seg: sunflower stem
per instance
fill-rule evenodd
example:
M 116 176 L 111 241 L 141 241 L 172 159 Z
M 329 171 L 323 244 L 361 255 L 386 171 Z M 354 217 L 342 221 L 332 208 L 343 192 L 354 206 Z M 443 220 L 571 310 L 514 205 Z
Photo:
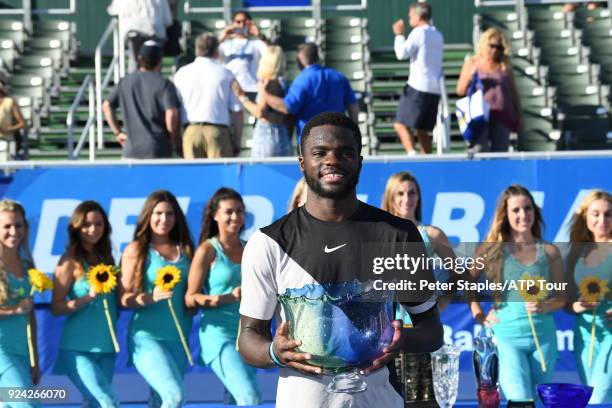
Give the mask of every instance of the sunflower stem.
M 183 332 L 181 327 L 179 323 L 170 297 L 169 297 L 168 302 L 169 308 L 176 327 L 178 333 L 183 347 L 190 366 L 194 365 L 190 351 Z
M 596 330 L 595 321 L 596 317 L 597 305 L 593 310 L 592 315 L 591 334 L 589 350 L 588 361 L 588 367 L 591 368 L 592 366 L 594 353 L 595 337 Z
M 545 372 L 547 371 L 547 368 L 543 353 L 538 339 L 531 313 L 530 311 L 527 311 L 528 315 L 528 319 L 530 324 L 531 329 L 533 338 L 535 342 L 537 351 L 540 358 L 540 363 L 542 371 Z
M 29 322 L 29 318 L 26 327 L 26 329 L 28 345 L 29 356 L 30 366 L 34 368 L 36 364 L 34 354 L 34 348 L 32 336 L 32 330 L 30 320 Z
M 108 303 L 106 298 L 103 298 L 103 302 L 105 315 L 107 320 L 109 331 L 113 344 L 116 353 L 119 353 L 120 349 L 116 336 L 111 317 L 109 310 Z

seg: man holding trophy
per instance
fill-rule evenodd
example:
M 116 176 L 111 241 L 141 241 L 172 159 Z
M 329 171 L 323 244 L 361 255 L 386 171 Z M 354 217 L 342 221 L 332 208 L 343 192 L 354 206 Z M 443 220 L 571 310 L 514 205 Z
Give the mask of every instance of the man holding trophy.
M 241 332 L 239 339 L 240 352 L 247 363 L 260 368 L 281 367 L 276 400 L 277 407 L 403 407 L 403 401 L 389 382 L 389 373 L 386 366 L 400 347 L 416 352 L 436 351 L 443 344 L 443 331 L 433 294 L 420 292 L 408 297 L 398 298 L 397 293 L 374 290 L 369 276 L 364 272 L 370 259 L 363 261 L 376 248 L 391 248 L 398 245 L 410 245 L 423 255 L 425 249 L 417 229 L 412 223 L 359 201 L 355 193 L 362 164 L 360 131 L 357 125 L 341 113 L 323 113 L 310 120 L 303 130 L 299 163 L 308 185 L 307 203 L 276 222 L 253 233 L 244 251 L 242 266 Z M 393 295 L 408 309 L 414 327 L 408 331 L 402 331 L 401 321 L 393 321 Z M 434 280 L 431 271 L 424 270 L 401 277 L 411 279 L 424 278 Z M 270 335 L 273 316 L 277 324 L 274 336 Z

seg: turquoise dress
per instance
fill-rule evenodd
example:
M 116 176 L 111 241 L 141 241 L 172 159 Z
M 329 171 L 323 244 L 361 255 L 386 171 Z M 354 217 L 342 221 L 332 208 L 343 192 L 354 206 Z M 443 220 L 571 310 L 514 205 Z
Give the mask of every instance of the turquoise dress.
M 68 375 L 90 406 L 103 408 L 119 406 L 112 389 L 112 381 L 116 356 L 105 313 L 103 299 L 106 299 L 114 330 L 115 330 L 118 312 L 117 307 L 116 291 L 106 294 L 98 294 L 96 298 L 80 309 L 68 316 L 63 330 L 60 345 L 60 350 L 55 367 L 55 373 Z M 75 300 L 89 294 L 90 286 L 86 276 L 89 270 L 87 263 L 82 263 L 85 273 L 74 282 L 67 296 L 67 300 Z
M 610 366 L 612 362 L 612 329 L 606 324 L 605 319 L 606 312 L 612 308 L 612 302 L 604 299 L 597 308 L 595 316 L 595 339 L 592 366 L 588 366 L 591 337 L 591 330 L 593 319 L 592 311 L 583 312 L 577 315 L 574 334 L 574 352 L 576 357 L 578 372 L 583 383 L 594 387 L 593 393 L 589 403 L 594 404 L 612 404 L 612 377 L 610 373 Z M 612 283 L 612 253 L 600 265 L 592 266 L 585 265 L 583 257 L 579 258 L 574 269 L 574 278 L 578 289 L 583 279 L 589 276 L 594 276 L 607 281 L 609 291 Z
M 546 373 L 541 370 L 540 358 L 532 335 L 528 316 L 523 299 L 518 291 L 512 291 L 504 295 L 495 312 L 499 322 L 492 327 L 496 338 L 499 356 L 499 379 L 501 387 L 507 399 L 519 400 L 537 399 L 536 384 L 551 382 L 554 371 L 558 354 L 557 350 L 556 327 L 552 313 L 531 314 L 547 368 Z M 550 266 L 545 250 L 545 242 L 537 242 L 535 262 L 527 265 L 520 263 L 505 247 L 503 260 L 502 281 L 515 281 L 520 279 L 524 273 L 550 281 Z
M 256 378 L 256 369 L 244 363 L 236 348 L 240 317 L 239 310 L 240 302 L 226 304 L 213 308 L 202 309 L 201 318 L 202 322 L 199 333 L 202 360 L 205 364 L 210 365 L 214 372 L 219 377 L 238 405 L 258 405 L 261 401 L 261 396 Z M 207 240 L 215 250 L 215 259 L 211 266 L 203 288 L 204 292 L 211 295 L 223 295 L 230 294 L 233 290 L 241 285 L 241 265 L 232 261 L 225 253 L 217 237 Z
M 30 366 L 29 353 L 27 342 L 27 325 L 29 318 L 29 314 L 22 314 L 0 319 L 0 387 L 8 387 L 33 388 Z M 15 306 L 24 299 L 30 296 L 31 287 L 27 273 L 28 266 L 24 261 L 24 278 L 18 278 L 7 270 L 8 298 L 2 306 Z M 4 403 L 3 407 L 18 407 L 23 408 L 40 406 L 34 402 L 22 402 L 20 403 Z
M 167 300 L 164 300 L 135 310 L 128 328 L 128 339 L 131 362 L 145 379 L 152 389 L 150 405 L 154 407 L 177 408 L 183 404 L 185 395 L 184 377 L 188 362 L 175 324 Z M 181 271 L 181 277 L 179 283 L 173 288 L 173 294 L 170 299 L 185 338 L 188 343 L 192 320 L 184 305 L 184 298 L 187 285 L 190 260 L 181 252 L 177 260 L 167 260 L 151 246 L 147 253 L 147 258 L 144 266 L 143 287 L 145 292 L 152 293 L 154 288 L 154 283 L 158 270 L 165 265 L 174 265 Z

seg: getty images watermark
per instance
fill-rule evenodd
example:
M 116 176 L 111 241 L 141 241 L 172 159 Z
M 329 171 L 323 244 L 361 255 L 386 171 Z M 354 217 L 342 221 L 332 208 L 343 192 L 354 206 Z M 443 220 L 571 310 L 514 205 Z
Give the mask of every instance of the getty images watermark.
M 375 244 L 366 249 L 362 258 L 362 275 L 368 275 L 375 291 L 395 291 L 397 300 L 408 302 L 423 301 L 433 294 L 440 296 L 462 297 L 466 295 L 481 297 L 496 297 L 511 302 L 540 300 L 552 296 L 576 299 L 584 293 L 592 295 L 599 291 L 603 294 L 611 292 L 612 274 L 607 259 L 612 256 L 612 245 L 577 244 L 559 243 L 551 244 L 537 242 L 532 244 L 500 243 L 463 243 L 453 248 L 437 246 L 435 252 L 422 244 Z M 589 265 L 588 277 L 582 273 L 574 275 L 575 264 Z

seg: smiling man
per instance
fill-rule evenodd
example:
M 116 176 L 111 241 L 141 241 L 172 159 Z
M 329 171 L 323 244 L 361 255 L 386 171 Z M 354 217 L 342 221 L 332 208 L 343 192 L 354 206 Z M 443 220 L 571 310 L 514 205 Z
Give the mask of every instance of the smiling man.
M 244 251 L 242 269 L 241 331 L 239 341 L 240 352 L 247 363 L 260 368 L 281 367 L 276 402 L 277 407 L 403 407 L 402 400 L 389 383 L 389 374 L 385 365 L 394 355 L 394 351 L 401 345 L 410 344 L 415 352 L 433 351 L 441 346 L 443 334 L 434 300 L 405 303 L 415 328 L 402 332 L 400 322 L 394 322 L 395 333 L 392 342 L 382 356 L 365 369 L 368 387 L 366 391 L 354 394 L 342 393 L 327 393 L 326 387 L 332 378 L 318 367 L 308 364 L 311 356 L 294 350 L 301 344 L 300 339 L 290 339 L 288 327 L 276 297 L 290 289 L 298 289 L 310 284 L 334 283 L 351 281 L 360 277 L 361 250 L 369 243 L 422 243 L 419 233 L 412 223 L 361 202 L 356 198 L 356 187 L 362 166 L 360 130 L 354 122 L 343 114 L 328 112 L 316 116 L 308 122 L 303 131 L 299 164 L 308 185 L 307 202 L 271 225 L 255 232 L 251 237 Z M 276 316 L 278 327 L 273 338 L 270 331 L 271 319 Z

